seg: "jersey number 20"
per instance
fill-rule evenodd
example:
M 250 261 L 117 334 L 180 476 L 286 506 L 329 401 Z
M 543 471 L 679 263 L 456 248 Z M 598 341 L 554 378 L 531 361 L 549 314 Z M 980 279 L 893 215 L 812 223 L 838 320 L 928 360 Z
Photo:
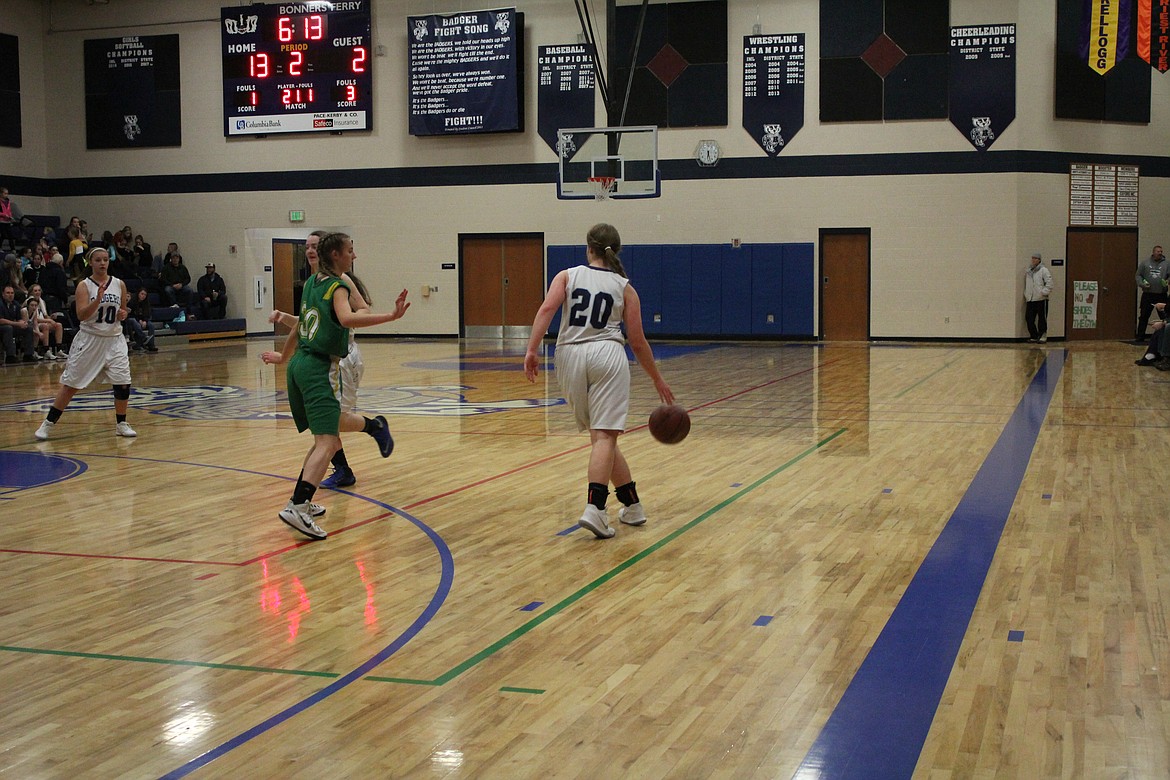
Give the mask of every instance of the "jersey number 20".
M 597 329 L 602 329 L 607 325 L 614 306 L 614 298 L 604 291 L 592 296 L 588 290 L 581 288 L 576 288 L 572 294 L 573 302 L 569 312 L 569 324 L 578 327 L 583 327 L 587 323 Z

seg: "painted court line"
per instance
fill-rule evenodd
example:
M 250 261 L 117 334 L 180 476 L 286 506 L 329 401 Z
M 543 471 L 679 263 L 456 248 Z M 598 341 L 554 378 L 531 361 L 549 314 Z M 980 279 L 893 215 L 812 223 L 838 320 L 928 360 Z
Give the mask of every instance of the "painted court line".
M 837 780 L 902 780 L 913 773 L 1027 467 L 1063 367 L 1066 352 L 1053 350 L 1042 364 L 951 517 L 919 567 L 894 611 L 797 771 L 794 778 L 833 778 Z
M 628 569 L 672 542 L 701 523 L 845 433 L 846 429 L 842 428 L 803 451 L 775 469 L 659 540 L 548 608 L 543 612 L 475 655 L 432 680 L 369 676 L 368 681 L 423 685 L 443 685 L 477 665 Z

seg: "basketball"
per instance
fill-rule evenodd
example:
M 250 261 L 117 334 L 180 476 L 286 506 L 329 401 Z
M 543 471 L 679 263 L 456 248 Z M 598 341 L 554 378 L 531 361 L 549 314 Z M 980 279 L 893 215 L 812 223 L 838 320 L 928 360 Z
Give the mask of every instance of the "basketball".
M 685 439 L 689 433 L 691 422 L 687 412 L 682 406 L 662 404 L 651 413 L 649 420 L 649 429 L 654 438 L 663 444 L 676 444 Z

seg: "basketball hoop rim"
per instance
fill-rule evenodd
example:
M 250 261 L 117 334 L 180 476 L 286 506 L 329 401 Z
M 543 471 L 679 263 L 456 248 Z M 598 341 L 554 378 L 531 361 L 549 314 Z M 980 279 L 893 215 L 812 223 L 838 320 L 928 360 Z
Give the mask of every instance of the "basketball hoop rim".
M 616 191 L 616 184 L 619 180 L 618 177 L 608 176 L 588 176 L 587 181 L 596 186 L 595 198 L 598 200 L 605 200 Z

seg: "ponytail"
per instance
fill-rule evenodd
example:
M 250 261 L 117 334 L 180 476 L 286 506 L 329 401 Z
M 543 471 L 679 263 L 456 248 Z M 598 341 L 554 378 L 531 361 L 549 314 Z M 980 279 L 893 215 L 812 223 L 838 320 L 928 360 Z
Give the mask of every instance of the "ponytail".
M 606 223 L 600 223 L 595 225 L 588 231 L 586 239 L 587 244 L 594 254 L 605 261 L 608 268 L 624 278 L 629 278 L 618 254 L 622 248 L 620 236 L 616 228 Z

